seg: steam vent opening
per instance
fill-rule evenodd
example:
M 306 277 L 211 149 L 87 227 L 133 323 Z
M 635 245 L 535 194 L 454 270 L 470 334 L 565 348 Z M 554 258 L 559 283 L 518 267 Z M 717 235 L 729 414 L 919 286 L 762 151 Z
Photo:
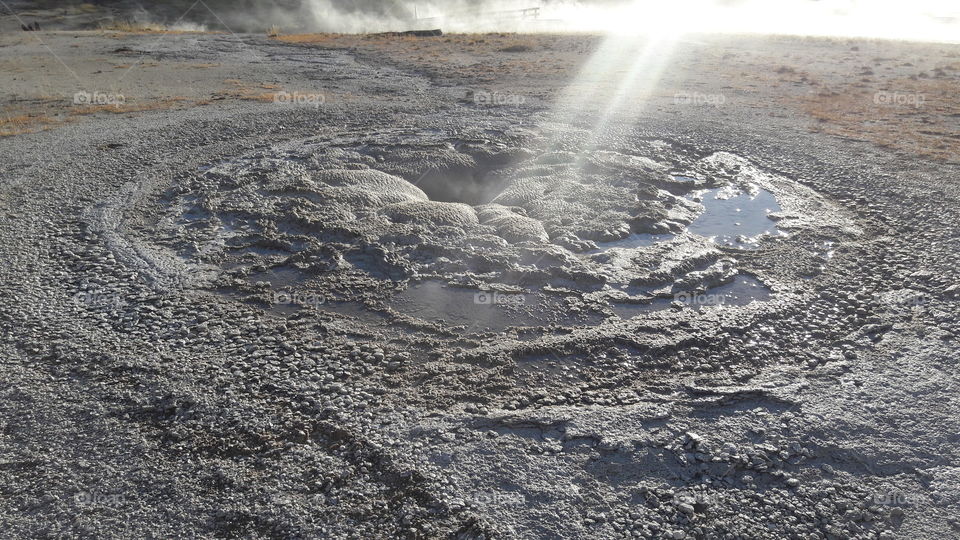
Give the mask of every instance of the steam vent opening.
M 443 170 L 432 169 L 423 174 L 419 180 L 412 183 L 423 190 L 431 200 L 441 202 L 458 202 L 474 206 L 488 203 L 500 193 L 506 187 L 507 179 L 495 174 L 484 168 L 477 169 L 464 167 Z

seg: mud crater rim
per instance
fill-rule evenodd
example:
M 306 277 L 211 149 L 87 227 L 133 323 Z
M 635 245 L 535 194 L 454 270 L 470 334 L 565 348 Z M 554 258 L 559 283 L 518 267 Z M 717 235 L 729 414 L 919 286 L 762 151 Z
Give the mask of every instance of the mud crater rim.
M 332 281 L 312 278 L 342 271 L 348 280 L 368 279 L 372 291 L 354 297 L 333 292 L 338 306 L 380 294 L 380 302 L 413 316 L 436 322 L 449 315 L 461 320 L 489 318 L 498 327 L 585 323 L 597 306 L 649 312 L 669 307 L 675 294 L 709 294 L 726 304 L 725 289 L 738 288 L 729 304 L 740 305 L 770 298 L 770 287 L 756 280 L 747 287 L 730 287 L 743 280 L 720 252 L 709 256 L 709 244 L 742 250 L 757 249 L 760 237 L 779 235 L 780 193 L 768 183 L 739 180 L 736 171 L 750 160 L 731 154 L 717 159 L 735 163 L 734 167 L 700 168 L 709 158 L 687 158 L 692 172 L 679 173 L 644 156 L 603 150 L 580 161 L 550 150 L 537 154 L 524 147 L 495 143 L 499 152 L 508 147 L 524 156 L 514 160 L 486 160 L 472 152 L 458 164 L 450 165 L 450 147 L 430 142 L 421 147 L 427 150 L 445 147 L 447 166 L 429 166 L 419 175 L 378 155 L 366 164 L 329 162 L 326 152 L 292 160 L 289 149 L 274 158 L 268 153 L 221 163 L 199 170 L 201 192 L 182 191 L 182 200 L 203 202 L 203 213 L 194 205 L 180 216 L 180 230 L 195 234 L 230 223 L 230 234 L 196 253 L 201 256 L 220 248 L 250 255 L 216 263 L 225 268 L 251 266 L 242 260 L 260 260 L 259 267 L 276 269 L 285 279 L 266 279 L 268 289 L 325 295 Z M 570 244 L 554 231 L 539 240 L 504 236 L 514 225 L 540 221 L 549 229 L 563 224 L 569 213 L 540 211 L 537 204 L 567 206 L 589 215 L 597 204 L 620 204 L 616 194 L 632 181 L 638 187 L 636 205 L 671 199 L 654 226 L 673 225 L 653 232 L 630 225 L 584 249 Z M 606 274 L 599 280 L 614 291 L 638 280 L 615 273 L 640 271 L 651 262 L 650 270 L 662 273 L 656 293 L 622 302 L 616 296 L 585 298 L 597 285 L 577 278 L 560 278 L 579 308 L 566 314 L 544 287 L 558 286 L 553 271 L 563 264 L 565 275 Z M 499 290 L 522 287 L 533 303 L 523 306 L 487 306 L 471 297 Z M 385 215 L 379 240 L 362 232 L 363 222 Z M 260 202 L 229 198 L 246 183 L 251 192 L 271 199 Z M 328 202 L 315 189 L 333 189 L 338 196 L 354 197 L 346 203 Z M 693 266 L 669 257 L 684 257 L 687 243 L 695 248 Z M 418 214 L 440 221 L 435 233 L 418 221 Z M 297 184 L 298 175 L 309 175 L 315 164 L 325 174 Z M 593 218 L 603 227 L 603 219 L 615 214 L 600 206 Z M 365 212 L 362 205 L 380 199 L 385 210 Z M 541 272 L 542 282 L 520 283 L 528 272 Z M 260 214 L 275 222 L 271 228 L 257 229 Z M 332 218 L 312 216 L 319 203 Z M 221 220 L 214 199 L 229 209 Z M 443 276 L 434 288 L 424 276 Z M 532 184 L 528 191 L 517 191 L 518 181 Z M 491 232 L 505 238 L 506 244 L 493 243 Z M 705 238 L 706 244 L 689 243 L 691 235 Z M 493 268 L 512 258 L 514 267 Z M 437 203 L 457 203 L 471 207 L 444 207 Z M 576 184 L 576 174 L 582 174 L 591 180 Z M 557 256 L 557 247 L 570 249 L 566 256 Z M 379 190 L 371 197 L 364 181 Z M 525 204 L 527 195 L 535 197 L 535 205 Z M 592 170 L 575 170 L 587 161 Z M 257 271 L 252 267 L 244 274 L 253 278 Z M 468 276 L 468 285 L 452 285 Z M 349 155 L 349 144 L 336 150 Z M 296 279 L 300 273 L 313 277 L 308 280 Z M 677 264 L 678 272 L 662 264 Z M 323 254 L 310 246 L 324 246 Z

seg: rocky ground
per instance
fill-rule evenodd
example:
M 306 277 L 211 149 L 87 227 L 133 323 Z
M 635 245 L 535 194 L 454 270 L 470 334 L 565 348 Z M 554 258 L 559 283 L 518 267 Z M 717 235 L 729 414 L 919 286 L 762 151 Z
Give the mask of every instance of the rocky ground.
M 0 525 L 12 537 L 543 538 L 948 538 L 960 536 L 958 383 L 957 156 L 956 46 L 775 38 L 691 37 L 636 64 L 634 52 L 596 37 L 490 35 L 435 38 L 90 32 L 13 33 L 0 40 L 4 74 L 0 241 L 1 338 Z

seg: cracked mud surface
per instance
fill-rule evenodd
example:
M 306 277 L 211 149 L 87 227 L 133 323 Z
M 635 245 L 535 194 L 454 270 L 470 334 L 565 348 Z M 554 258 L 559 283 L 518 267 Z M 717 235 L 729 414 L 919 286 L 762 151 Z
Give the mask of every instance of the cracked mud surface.
M 665 98 L 639 122 L 618 124 L 599 136 L 588 118 L 557 123 L 547 101 L 497 107 L 470 101 L 470 73 L 426 71 L 351 50 L 282 44 L 252 36 L 200 36 L 200 49 L 251 78 L 265 58 L 285 88 L 321 84 L 331 96 L 322 107 L 294 107 L 241 99 L 210 107 L 96 118 L 55 130 L 0 140 L 7 163 L 2 180 L 3 436 L 0 440 L 0 522 L 12 536 L 339 538 L 948 538 L 960 534 L 957 434 L 958 253 L 956 166 L 805 130 L 803 120 L 779 117 L 760 123 L 746 108 L 673 108 Z M 530 76 L 496 81 L 500 87 L 559 92 L 562 82 Z M 198 55 L 171 39 L 157 47 L 175 62 Z M 132 48 L 145 51 L 152 41 L 128 36 Z

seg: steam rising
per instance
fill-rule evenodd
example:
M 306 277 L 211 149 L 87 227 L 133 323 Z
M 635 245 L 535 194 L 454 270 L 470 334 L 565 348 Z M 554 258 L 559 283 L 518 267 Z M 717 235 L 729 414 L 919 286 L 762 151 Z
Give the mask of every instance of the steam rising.
M 511 31 L 516 32 L 567 31 L 633 33 L 680 33 L 703 32 L 754 33 L 872 37 L 934 41 L 957 41 L 960 37 L 960 6 L 950 0 L 816 0 L 676 0 L 668 2 L 660 0 L 208 0 L 199 4 L 183 1 L 142 4 L 142 10 L 170 24 L 193 5 L 188 14 L 180 19 L 180 23 L 197 23 L 238 32 L 261 32 L 275 24 L 285 32 L 330 32 L 357 33 L 414 30 L 440 28 L 447 32 Z

